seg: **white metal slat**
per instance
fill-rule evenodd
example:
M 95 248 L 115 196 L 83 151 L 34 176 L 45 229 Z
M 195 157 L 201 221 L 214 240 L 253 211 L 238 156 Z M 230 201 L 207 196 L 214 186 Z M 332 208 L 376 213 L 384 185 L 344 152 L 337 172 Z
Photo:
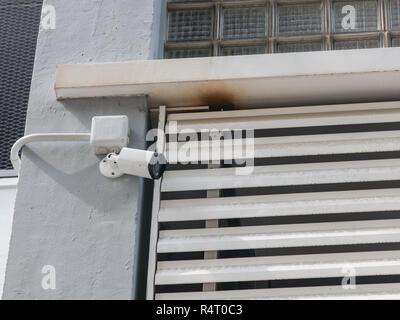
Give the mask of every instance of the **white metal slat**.
M 233 130 L 243 130 L 248 129 L 252 130 L 263 129 L 290 128 L 319 126 L 340 125 L 395 122 L 400 121 L 400 110 L 397 104 L 396 107 L 391 106 L 387 109 L 380 108 L 372 109 L 360 109 L 352 110 L 351 105 L 347 109 L 339 111 L 331 111 L 328 109 L 322 110 L 318 110 L 312 107 L 304 107 L 309 109 L 309 114 L 304 111 L 296 114 L 296 108 L 292 109 L 292 113 L 272 114 L 267 113 L 266 115 L 258 114 L 257 116 L 253 116 L 250 110 L 246 116 L 240 118 L 236 117 L 229 118 L 228 113 L 226 118 L 206 119 L 194 119 L 177 121 L 169 120 L 166 127 L 166 134 L 175 134 L 185 130 L 200 132 L 203 130 L 214 130 L 212 129 L 222 130 L 226 129 Z
M 156 300 L 251 300 L 306 300 L 310 299 L 315 300 L 334 300 L 338 299 L 342 300 L 349 299 L 353 300 L 368 299 L 400 299 L 400 284 L 372 284 L 370 285 L 358 285 L 352 289 L 346 289 L 340 286 L 329 286 L 311 287 L 267 289 L 245 290 L 232 290 L 213 292 L 206 292 L 165 293 L 156 295 Z
M 164 175 L 164 181 L 162 187 L 162 192 L 193 190 L 205 190 L 213 188 L 222 189 L 294 185 L 358 182 L 379 181 L 397 180 L 400 179 L 400 159 L 383 160 L 345 161 L 340 162 L 314 163 L 264 166 L 255 166 L 250 175 L 237 175 L 237 168 L 205 169 L 178 171 L 167 171 Z
M 384 131 L 382 132 L 344 133 L 338 134 L 310 135 L 262 138 L 237 140 L 224 140 L 219 143 L 213 144 L 207 141 L 171 142 L 166 145 L 166 156 L 169 161 L 182 162 L 188 161 L 192 162 L 210 160 L 223 160 L 232 159 L 235 146 L 246 146 L 246 143 L 254 145 L 254 157 L 259 158 L 316 155 L 374 152 L 400 151 L 400 131 Z M 181 152 L 184 148 L 190 152 Z M 230 150 L 230 152 L 224 152 L 224 150 Z
M 156 285 L 220 282 L 245 281 L 253 281 L 287 279 L 344 277 L 343 268 L 354 268 L 359 276 L 391 275 L 400 273 L 400 251 L 384 251 L 382 252 L 361 252 L 303 255 L 245 258 L 177 261 L 159 262 L 155 281 Z
M 237 119 L 227 122 L 210 121 L 211 123 L 200 121 L 187 121 L 183 124 L 177 125 L 178 132 L 185 130 L 192 130 L 198 132 L 202 130 L 214 130 L 212 129 L 223 130 L 228 128 L 231 130 L 243 130 L 248 129 L 252 130 L 267 129 L 303 127 L 322 126 L 345 125 L 356 124 L 379 123 L 397 122 L 400 121 L 400 109 L 390 109 L 388 110 L 378 110 L 373 112 L 369 111 L 350 112 L 323 114 L 311 114 L 303 118 L 299 118 L 295 116 L 265 116 L 267 117 Z M 177 132 L 167 128 L 167 134 L 175 133 Z
M 327 192 L 305 193 L 275 195 L 269 195 L 238 197 L 229 197 L 213 199 L 199 199 L 165 200 L 161 201 L 159 216 L 159 222 L 178 221 L 187 221 L 217 219 L 250 218 L 259 217 L 289 216 L 323 214 L 350 213 L 400 210 L 400 189 L 374 189 L 370 190 L 344 191 Z
M 161 231 L 160 234 L 157 249 L 159 253 L 176 252 L 188 252 L 218 250 L 232 250 L 266 248 L 304 247 L 311 246 L 339 245 L 400 242 L 400 219 L 396 220 L 381 220 L 346 222 L 338 222 L 259 226 L 204 229 L 193 229 Z
M 327 112 L 359 111 L 373 110 L 392 109 L 400 108 L 400 101 L 390 101 L 388 102 L 356 103 L 347 104 L 325 105 L 303 106 L 282 107 L 276 108 L 271 107 L 269 108 L 262 108 L 241 110 L 227 111 L 222 112 L 218 111 L 206 112 L 196 112 L 172 113 L 167 116 L 167 121 L 177 121 L 200 120 L 205 120 L 239 118 L 243 119 L 245 117 L 250 116 L 254 117 L 276 115 L 291 115 L 295 114 L 301 117 L 301 114 L 306 114 L 314 112 L 322 113 Z

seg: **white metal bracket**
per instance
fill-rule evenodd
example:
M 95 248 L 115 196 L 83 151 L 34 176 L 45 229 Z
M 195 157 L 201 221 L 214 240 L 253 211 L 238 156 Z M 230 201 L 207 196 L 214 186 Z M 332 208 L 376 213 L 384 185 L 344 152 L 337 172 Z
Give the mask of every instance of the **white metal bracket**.
M 119 169 L 117 159 L 118 155 L 114 153 L 109 153 L 100 163 L 99 168 L 102 175 L 106 177 L 111 179 L 118 178 L 124 175 L 124 173 Z

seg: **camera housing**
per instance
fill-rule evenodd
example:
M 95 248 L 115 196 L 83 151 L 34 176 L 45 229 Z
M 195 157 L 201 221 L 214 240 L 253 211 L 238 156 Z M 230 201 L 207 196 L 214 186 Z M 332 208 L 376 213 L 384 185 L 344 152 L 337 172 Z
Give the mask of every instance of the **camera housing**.
M 113 153 L 108 154 L 100 163 L 100 172 L 106 177 L 111 179 L 120 177 L 125 174 L 133 175 L 151 179 L 160 179 L 165 170 L 167 162 L 166 158 L 160 153 L 149 151 L 130 148 L 123 148 L 119 154 Z

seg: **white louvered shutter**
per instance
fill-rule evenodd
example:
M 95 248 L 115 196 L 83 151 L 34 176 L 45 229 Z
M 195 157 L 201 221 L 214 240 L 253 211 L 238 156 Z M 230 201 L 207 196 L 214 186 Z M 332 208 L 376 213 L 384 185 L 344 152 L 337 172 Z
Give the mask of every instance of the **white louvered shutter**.
M 148 281 L 148 299 L 239 299 L 400 298 L 400 102 L 261 109 L 254 110 L 166 114 L 164 106 L 160 110 L 159 128 L 166 128 L 167 137 L 177 133 L 169 128 L 169 122 L 177 121 L 176 130 L 193 129 L 199 132 L 203 129 L 254 130 L 255 169 L 251 175 L 236 175 L 235 167 L 223 164 L 223 155 L 219 165 L 169 166 L 162 180 L 155 183 Z M 357 284 L 355 290 L 345 290 L 342 284 L 346 275 L 351 275 L 354 270 Z M 166 154 L 173 149 L 171 144 L 160 139 L 158 149 Z

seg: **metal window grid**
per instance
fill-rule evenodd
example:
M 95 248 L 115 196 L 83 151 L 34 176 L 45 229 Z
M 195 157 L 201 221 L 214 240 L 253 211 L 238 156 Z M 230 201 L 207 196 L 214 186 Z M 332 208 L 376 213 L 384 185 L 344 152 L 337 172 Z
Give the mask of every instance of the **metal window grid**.
M 0 177 L 11 176 L 16 176 L 9 159 L 9 155 L 12 145 L 24 134 L 25 126 L 25 120 L 29 96 L 36 45 L 42 7 L 42 0 L 0 0 Z
M 190 39 L 190 35 L 183 41 L 175 41 L 170 37 L 170 33 L 174 28 L 173 21 L 167 19 L 165 43 L 165 58 L 204 56 L 205 52 L 210 56 L 308 51 L 372 47 L 386 47 L 395 46 L 397 42 L 391 40 L 400 37 L 400 0 L 168 0 L 167 14 L 182 12 L 198 12 L 208 9 L 213 21 L 205 29 L 210 31 L 208 39 L 198 40 L 194 38 Z M 341 27 L 341 21 L 346 14 L 338 11 L 346 5 L 352 5 L 357 9 L 356 18 L 357 24 L 355 29 L 345 30 Z M 195 35 L 203 25 L 198 23 L 191 23 Z M 315 8 L 320 8 L 318 16 Z M 291 18 L 283 20 L 286 16 Z

